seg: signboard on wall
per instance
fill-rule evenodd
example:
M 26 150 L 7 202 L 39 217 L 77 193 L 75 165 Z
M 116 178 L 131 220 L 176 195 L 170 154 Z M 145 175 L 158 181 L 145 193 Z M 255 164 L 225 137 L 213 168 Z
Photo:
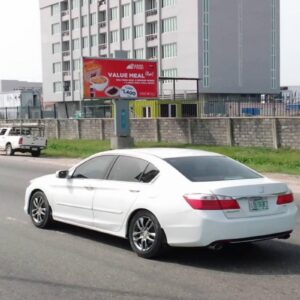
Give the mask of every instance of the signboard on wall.
M 83 99 L 106 99 L 110 98 L 127 99 L 141 99 L 158 98 L 158 93 L 157 62 L 141 60 L 115 59 L 96 58 L 91 58 L 83 57 Z

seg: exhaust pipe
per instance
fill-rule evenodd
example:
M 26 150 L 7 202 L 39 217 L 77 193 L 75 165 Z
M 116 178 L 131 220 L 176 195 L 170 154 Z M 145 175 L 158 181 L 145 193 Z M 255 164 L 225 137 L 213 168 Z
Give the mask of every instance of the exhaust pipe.
M 210 245 L 209 244 L 208 249 L 209 249 L 213 251 L 219 251 L 223 249 L 224 245 L 223 243 L 215 243 Z

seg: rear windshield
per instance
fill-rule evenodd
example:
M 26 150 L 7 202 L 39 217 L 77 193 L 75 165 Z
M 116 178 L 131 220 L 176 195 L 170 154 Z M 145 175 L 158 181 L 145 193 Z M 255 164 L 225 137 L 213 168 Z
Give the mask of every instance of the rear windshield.
M 191 181 L 195 182 L 214 181 L 232 180 L 249 179 L 261 178 L 261 176 L 250 170 L 237 162 L 226 157 L 220 156 L 197 156 L 193 157 L 184 157 L 170 158 L 164 159 L 187 178 Z

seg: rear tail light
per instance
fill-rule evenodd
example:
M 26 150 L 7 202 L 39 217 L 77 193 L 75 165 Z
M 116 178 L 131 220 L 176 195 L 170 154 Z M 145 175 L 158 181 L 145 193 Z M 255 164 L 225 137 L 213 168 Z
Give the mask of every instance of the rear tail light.
M 23 137 L 20 137 L 19 140 L 18 144 L 19 142 L 19 145 L 21 145 L 23 144 Z
M 277 204 L 280 205 L 291 203 L 294 201 L 294 198 L 292 193 L 288 193 L 288 194 L 279 195 L 277 199 Z
M 240 207 L 237 201 L 231 197 L 225 196 L 214 195 L 200 194 L 186 194 L 188 195 L 184 195 L 184 198 L 187 202 L 193 209 L 200 210 L 231 210 L 240 209 Z

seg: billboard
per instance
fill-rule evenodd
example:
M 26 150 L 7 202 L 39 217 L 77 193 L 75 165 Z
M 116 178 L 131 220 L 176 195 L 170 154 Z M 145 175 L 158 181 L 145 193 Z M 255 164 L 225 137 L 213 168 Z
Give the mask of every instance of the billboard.
M 83 99 L 106 99 L 111 98 L 136 99 L 141 98 L 145 99 L 158 97 L 157 62 L 140 60 L 117 59 L 95 58 L 91 58 L 83 57 Z

